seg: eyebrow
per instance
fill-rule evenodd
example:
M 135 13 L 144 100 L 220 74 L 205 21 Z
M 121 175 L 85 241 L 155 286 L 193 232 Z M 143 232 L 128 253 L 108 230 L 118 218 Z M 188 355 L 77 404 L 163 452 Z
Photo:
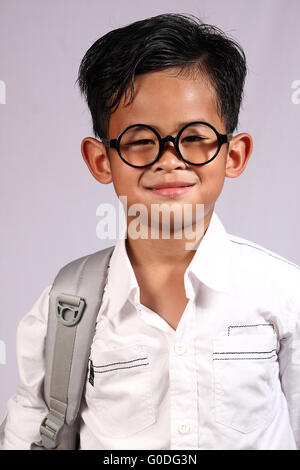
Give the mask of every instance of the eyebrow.
M 205 123 L 210 124 L 205 118 L 194 118 L 196 119 L 191 119 L 187 121 L 181 122 L 177 122 L 176 124 L 175 133 L 177 130 L 177 132 L 183 127 L 188 124 L 192 122 L 201 122 Z M 144 124 L 149 125 L 159 132 L 159 133 L 161 132 L 159 128 L 155 125 L 147 122 L 134 122 L 132 123 L 127 125 L 126 127 L 129 127 L 130 125 L 139 124 Z

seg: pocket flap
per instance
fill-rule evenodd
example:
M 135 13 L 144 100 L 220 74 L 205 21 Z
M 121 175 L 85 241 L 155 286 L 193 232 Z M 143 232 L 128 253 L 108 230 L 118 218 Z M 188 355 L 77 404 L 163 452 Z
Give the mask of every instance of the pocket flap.
M 273 357 L 277 352 L 277 337 L 276 333 L 271 335 L 247 335 L 225 336 L 213 337 L 213 359 L 236 358 L 263 358 L 265 359 Z

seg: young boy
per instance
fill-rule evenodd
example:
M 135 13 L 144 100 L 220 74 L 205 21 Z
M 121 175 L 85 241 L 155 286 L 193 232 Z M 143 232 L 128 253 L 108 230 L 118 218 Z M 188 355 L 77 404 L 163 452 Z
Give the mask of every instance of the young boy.
M 149 215 L 155 203 L 171 209 L 176 204 L 183 213 L 186 206 L 192 207 L 192 212 L 186 223 L 190 229 L 197 229 L 196 204 L 203 208 L 202 231 L 194 249 L 187 249 L 188 235 L 177 238 L 173 219 L 170 238 L 161 237 L 164 228 L 161 220 L 155 227 L 159 237 L 135 237 L 127 229 L 127 237 L 118 239 L 110 261 L 107 281 L 91 347 L 89 366 L 80 412 L 80 449 L 300 449 L 300 365 L 299 342 L 300 328 L 299 267 L 259 245 L 228 234 L 214 210 L 226 177 L 236 178 L 244 171 L 252 150 L 252 138 L 247 132 L 231 136 L 236 129 L 246 73 L 246 59 L 241 47 L 216 27 L 204 24 L 191 15 L 164 14 L 136 22 L 110 32 L 95 42 L 85 55 L 79 70 L 79 84 L 91 111 L 95 136 L 82 139 L 82 155 L 93 176 L 103 184 L 113 183 L 117 195 L 127 197 L 127 228 L 134 217 L 130 211 L 133 204 L 143 205 Z M 43 399 L 44 347 L 48 315 L 48 286 L 17 328 L 17 352 L 20 380 L 17 393 L 9 399 L 7 416 L 3 428 L 3 449 L 30 449 L 30 443 L 40 440 L 39 427 L 48 410 Z M 143 228 L 153 227 L 153 218 L 147 216 L 142 221 Z M 131 85 L 131 96 L 126 95 Z

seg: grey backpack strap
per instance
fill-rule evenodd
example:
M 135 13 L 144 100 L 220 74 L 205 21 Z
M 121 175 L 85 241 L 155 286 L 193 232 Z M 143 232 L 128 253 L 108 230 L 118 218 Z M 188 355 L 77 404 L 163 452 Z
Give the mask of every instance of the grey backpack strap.
M 46 343 L 46 366 L 44 386 L 44 399 L 50 411 L 40 426 L 41 441 L 32 443 L 31 450 L 55 449 L 75 449 L 78 430 L 78 414 L 85 383 L 90 349 L 95 331 L 96 320 L 101 304 L 103 292 L 107 277 L 107 270 L 114 246 L 105 249 L 73 261 L 62 268 L 57 275 L 51 288 L 49 302 L 49 313 Z

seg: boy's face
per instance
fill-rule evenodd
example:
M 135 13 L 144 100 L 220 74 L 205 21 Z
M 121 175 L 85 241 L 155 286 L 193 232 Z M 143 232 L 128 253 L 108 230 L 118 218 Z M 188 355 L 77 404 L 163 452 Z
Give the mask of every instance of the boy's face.
M 110 148 L 110 160 L 102 156 L 101 168 L 106 171 L 102 174 L 96 174 L 91 170 L 97 179 L 104 183 L 108 183 L 112 181 L 118 197 L 127 195 L 127 206 L 137 203 L 144 204 L 151 214 L 151 204 L 167 203 L 192 204 L 200 203 L 204 204 L 204 217 L 211 215 L 216 201 L 221 192 L 224 182 L 225 176 L 234 177 L 241 173 L 251 152 L 251 136 L 241 139 L 236 142 L 236 152 L 232 152 L 230 156 L 227 144 L 223 144 L 216 158 L 207 164 L 201 166 L 189 165 L 179 158 L 173 143 L 167 142 L 159 160 L 147 168 L 134 168 L 123 162 L 114 148 Z M 226 134 L 226 129 L 217 112 L 214 92 L 208 82 L 200 78 L 189 79 L 177 76 L 169 70 L 138 75 L 135 79 L 134 98 L 132 103 L 125 107 L 124 94 L 117 110 L 111 115 L 108 135 L 110 139 L 116 138 L 125 128 L 133 124 L 147 124 L 155 128 L 163 138 L 168 135 L 176 136 L 185 123 L 196 121 L 206 121 L 216 128 L 219 133 Z M 183 181 L 195 184 L 186 192 L 176 196 L 163 196 L 149 188 L 156 184 L 175 181 Z M 88 164 L 87 155 L 96 155 L 96 150 L 88 152 L 87 147 L 82 146 L 84 157 Z M 229 147 L 234 146 L 234 137 Z M 126 103 L 130 100 L 128 92 Z M 96 145 L 104 147 L 99 141 Z M 241 137 L 249 134 L 240 134 Z

